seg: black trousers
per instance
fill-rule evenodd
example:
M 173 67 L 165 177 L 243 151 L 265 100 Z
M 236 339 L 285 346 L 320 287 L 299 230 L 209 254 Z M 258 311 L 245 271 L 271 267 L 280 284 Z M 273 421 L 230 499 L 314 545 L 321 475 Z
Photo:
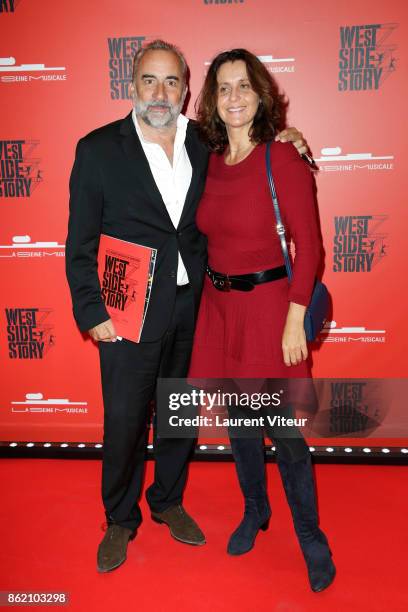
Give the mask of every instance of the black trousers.
M 138 502 L 142 488 L 147 438 L 147 425 L 150 414 L 150 406 L 155 394 L 157 377 L 182 378 L 187 375 L 191 353 L 194 328 L 194 304 L 193 291 L 189 286 L 178 289 L 171 323 L 165 335 L 158 341 L 138 344 L 125 340 L 113 342 L 99 342 L 99 348 L 104 408 L 104 436 L 102 478 L 102 496 L 108 523 L 115 523 L 134 530 L 140 525 L 142 518 Z M 187 475 L 188 462 L 195 445 L 196 439 L 168 439 L 158 438 L 154 427 L 154 449 L 155 463 L 154 482 L 147 490 L 146 497 L 152 511 L 160 512 L 181 502 Z

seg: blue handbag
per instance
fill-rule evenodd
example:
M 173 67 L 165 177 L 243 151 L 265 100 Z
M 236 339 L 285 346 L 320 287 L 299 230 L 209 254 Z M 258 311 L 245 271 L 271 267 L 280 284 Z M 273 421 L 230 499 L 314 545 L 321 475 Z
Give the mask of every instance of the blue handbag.
M 329 304 L 329 294 L 325 285 L 316 278 L 310 302 L 306 310 L 304 321 L 304 327 L 307 341 L 314 341 L 323 327 L 328 312 Z M 268 181 L 274 209 L 277 224 L 276 228 L 279 236 L 289 283 L 292 279 L 292 270 L 285 234 L 285 228 L 282 221 L 274 183 L 271 169 L 270 154 L 270 141 L 266 146 L 266 165 Z

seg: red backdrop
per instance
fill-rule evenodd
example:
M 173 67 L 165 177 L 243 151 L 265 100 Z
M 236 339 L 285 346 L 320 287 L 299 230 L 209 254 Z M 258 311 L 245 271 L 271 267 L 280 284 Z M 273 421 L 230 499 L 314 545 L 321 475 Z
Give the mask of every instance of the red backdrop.
M 218 51 L 242 45 L 260 55 L 290 99 L 289 123 L 302 129 L 320 168 L 316 177 L 322 230 L 326 254 L 324 277 L 333 297 L 331 332 L 322 334 L 314 350 L 314 375 L 318 377 L 405 377 L 405 269 L 406 171 L 403 166 L 404 135 L 402 129 L 407 96 L 406 4 L 396 0 L 329 3 L 319 0 L 273 3 L 268 0 L 191 0 L 138 2 L 106 0 L 102 1 L 0 0 L 0 81 L 2 109 L 0 164 L 1 194 L 0 262 L 2 285 L 0 308 L 1 416 L 1 440 L 100 441 L 102 410 L 97 351 L 90 340 L 85 340 L 75 326 L 64 270 L 64 253 L 68 208 L 68 180 L 77 140 L 91 129 L 126 115 L 131 106 L 127 94 L 132 54 L 144 40 L 160 37 L 180 45 L 191 67 L 191 95 L 187 115 L 194 117 L 194 103 L 202 82 L 206 64 Z

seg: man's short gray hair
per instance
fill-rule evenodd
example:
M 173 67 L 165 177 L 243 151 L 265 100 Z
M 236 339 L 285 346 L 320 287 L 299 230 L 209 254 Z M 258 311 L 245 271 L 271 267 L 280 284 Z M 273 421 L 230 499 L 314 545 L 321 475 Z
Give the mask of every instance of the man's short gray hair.
M 159 50 L 168 51 L 174 53 L 178 58 L 180 62 L 184 84 L 186 84 L 187 80 L 188 71 L 188 67 L 187 63 L 183 54 L 178 47 L 170 43 L 164 41 L 160 39 L 155 39 L 139 49 L 134 56 L 133 65 L 132 81 L 135 82 L 137 71 L 141 60 L 147 51 L 154 50 Z

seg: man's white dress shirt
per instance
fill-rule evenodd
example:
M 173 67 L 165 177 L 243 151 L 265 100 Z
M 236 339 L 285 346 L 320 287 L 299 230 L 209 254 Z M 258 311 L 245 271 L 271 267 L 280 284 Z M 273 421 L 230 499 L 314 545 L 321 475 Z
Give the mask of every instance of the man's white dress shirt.
M 173 164 L 171 164 L 163 148 L 158 144 L 146 140 L 142 133 L 134 108 L 132 116 L 136 131 L 147 159 L 155 181 L 174 227 L 177 228 L 179 223 L 192 176 L 192 167 L 185 146 L 185 141 L 188 119 L 183 115 L 178 115 L 176 133 L 174 145 Z M 178 256 L 177 285 L 183 285 L 189 282 L 187 272 L 179 251 Z

